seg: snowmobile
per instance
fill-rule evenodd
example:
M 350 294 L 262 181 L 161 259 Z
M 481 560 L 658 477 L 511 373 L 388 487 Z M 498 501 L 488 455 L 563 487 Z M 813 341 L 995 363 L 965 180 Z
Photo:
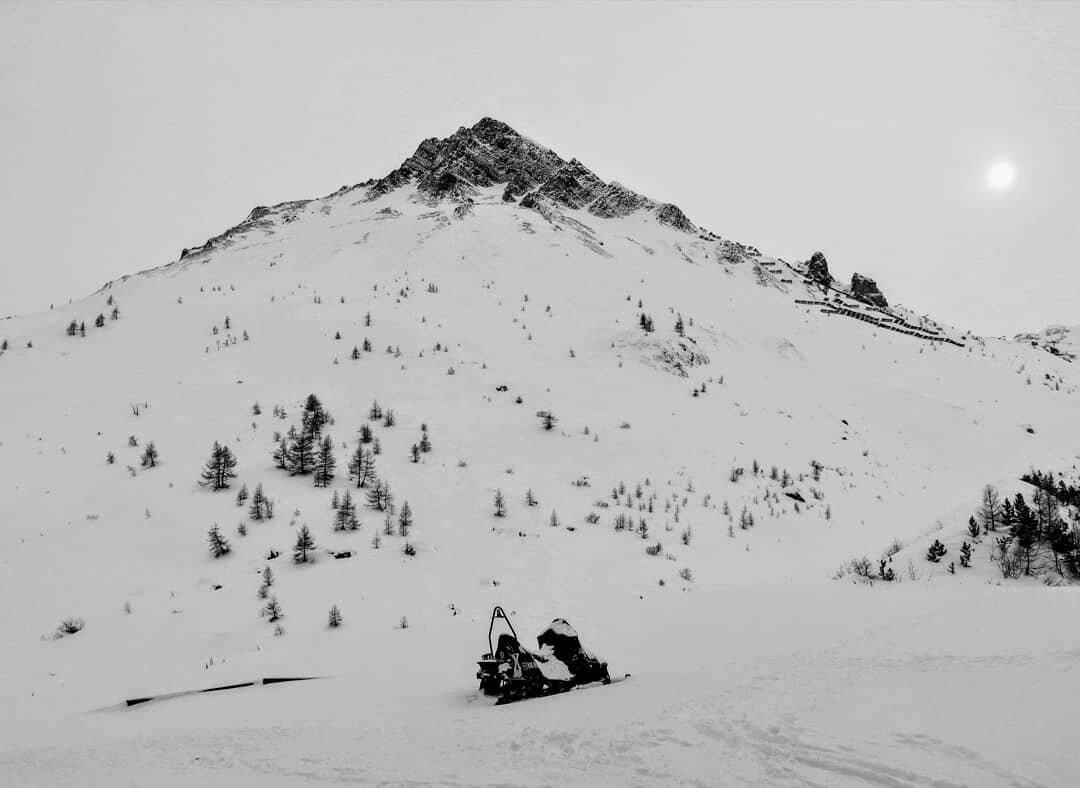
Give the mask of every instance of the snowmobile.
M 496 705 L 569 691 L 593 683 L 611 684 L 613 680 L 609 674 L 607 664 L 582 647 L 576 631 L 563 619 L 556 619 L 537 637 L 539 649 L 534 651 L 522 646 L 510 620 L 501 607 L 497 606 L 493 610 L 488 635 L 489 650 L 478 662 L 477 677 L 480 681 L 480 689 L 484 694 L 498 697 Z M 492 640 L 496 625 L 500 619 L 510 631 L 500 633 L 496 642 Z

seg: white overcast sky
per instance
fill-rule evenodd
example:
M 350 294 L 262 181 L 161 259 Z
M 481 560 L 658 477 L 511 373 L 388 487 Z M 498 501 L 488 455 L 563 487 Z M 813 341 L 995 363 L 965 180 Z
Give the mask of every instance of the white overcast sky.
M 164 263 L 242 219 L 254 205 L 315 196 L 391 171 L 427 136 L 444 136 L 489 114 L 609 179 L 682 207 L 692 219 L 721 234 L 793 260 L 820 249 L 845 280 L 855 270 L 876 278 L 887 296 L 958 327 L 994 335 L 1080 320 L 1080 4 L 666 3 L 338 3 L 5 3 L 0 5 L 0 315 L 33 311 L 86 295 L 111 278 Z M 1017 183 L 1010 192 L 992 193 L 984 185 L 987 168 L 1002 157 L 1016 163 Z

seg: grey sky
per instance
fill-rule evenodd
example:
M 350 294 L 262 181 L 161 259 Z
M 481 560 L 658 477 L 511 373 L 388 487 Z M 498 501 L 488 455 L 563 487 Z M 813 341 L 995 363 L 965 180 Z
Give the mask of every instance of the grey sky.
M 213 4 L 207 3 L 27 4 L 0 4 L 0 174 L 0 315 L 37 310 L 90 293 L 108 279 L 163 263 L 240 220 L 253 205 L 321 195 L 395 168 L 425 136 L 444 136 L 487 115 L 645 194 L 678 203 L 698 224 L 789 259 L 804 259 L 820 248 L 841 277 L 857 270 L 876 278 L 887 296 L 951 324 L 993 335 L 1041 327 L 1050 322 L 1080 323 L 1080 4 L 523 4 Z M 984 173 L 1000 157 L 1014 161 L 1019 175 L 1011 192 L 990 193 Z

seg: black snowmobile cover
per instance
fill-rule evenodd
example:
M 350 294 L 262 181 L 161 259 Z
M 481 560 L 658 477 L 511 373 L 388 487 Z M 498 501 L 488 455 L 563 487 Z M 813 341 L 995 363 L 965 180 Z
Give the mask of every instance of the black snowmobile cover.
M 554 657 L 572 668 L 583 658 L 590 661 L 597 661 L 596 657 L 582 647 L 579 636 L 570 624 L 565 619 L 559 618 L 552 621 L 550 625 L 537 636 L 538 644 L 542 650 L 545 646 L 550 646 Z

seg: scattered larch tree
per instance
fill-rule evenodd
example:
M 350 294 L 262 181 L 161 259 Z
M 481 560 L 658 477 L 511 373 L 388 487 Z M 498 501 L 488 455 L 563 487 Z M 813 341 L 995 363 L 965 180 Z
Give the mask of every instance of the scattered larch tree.
M 217 522 L 209 529 L 208 536 L 209 549 L 214 558 L 220 558 L 230 552 L 231 548 L 229 543 L 225 537 L 221 534 Z
M 260 521 L 270 518 L 271 513 L 268 499 L 265 496 L 261 482 L 257 484 L 251 499 L 251 503 L 249 509 L 249 518 L 255 521 Z
M 156 467 L 159 457 L 159 455 L 153 441 L 149 441 L 144 448 L 144 451 L 141 457 L 141 465 L 145 468 L 152 468 Z
M 328 487 L 335 475 L 336 461 L 334 456 L 332 439 L 329 435 L 325 435 L 320 443 L 315 459 L 313 479 L 315 487 Z
M 208 486 L 215 492 L 229 487 L 229 482 L 236 477 L 235 469 L 237 461 L 231 450 L 215 440 L 211 454 L 202 472 L 200 484 L 204 486 Z
M 356 508 L 350 492 L 346 490 L 340 501 L 335 513 L 333 524 L 334 531 L 356 530 L 360 526 L 356 516 Z
M 305 563 L 314 560 L 311 554 L 317 547 L 308 527 L 305 523 L 298 532 L 296 542 L 293 549 L 293 561 L 298 564 Z
M 385 511 L 392 505 L 393 497 L 388 484 L 384 481 L 378 481 L 377 479 L 367 491 L 366 498 L 366 504 L 369 508 L 380 511 Z
M 977 512 L 978 521 L 983 527 L 985 533 L 996 531 L 1001 522 L 1001 500 L 998 491 L 991 485 L 986 485 L 983 490 L 980 505 Z
M 277 596 L 271 596 L 263 609 L 264 613 L 268 618 L 269 622 L 273 623 L 276 622 L 283 617 L 283 611 L 276 597 Z
M 288 448 L 288 468 L 291 475 L 305 475 L 311 472 L 315 463 L 316 432 L 309 428 L 302 428 L 294 437 Z
M 375 461 L 373 453 L 365 450 L 362 444 L 357 446 L 356 450 L 350 459 L 348 465 L 349 476 L 356 481 L 357 489 L 366 487 L 368 483 L 374 483 L 376 479 L 376 472 Z
M 275 466 L 281 470 L 288 470 L 289 466 L 289 449 L 287 437 L 282 434 L 275 443 L 275 448 L 272 456 L 275 462 Z

